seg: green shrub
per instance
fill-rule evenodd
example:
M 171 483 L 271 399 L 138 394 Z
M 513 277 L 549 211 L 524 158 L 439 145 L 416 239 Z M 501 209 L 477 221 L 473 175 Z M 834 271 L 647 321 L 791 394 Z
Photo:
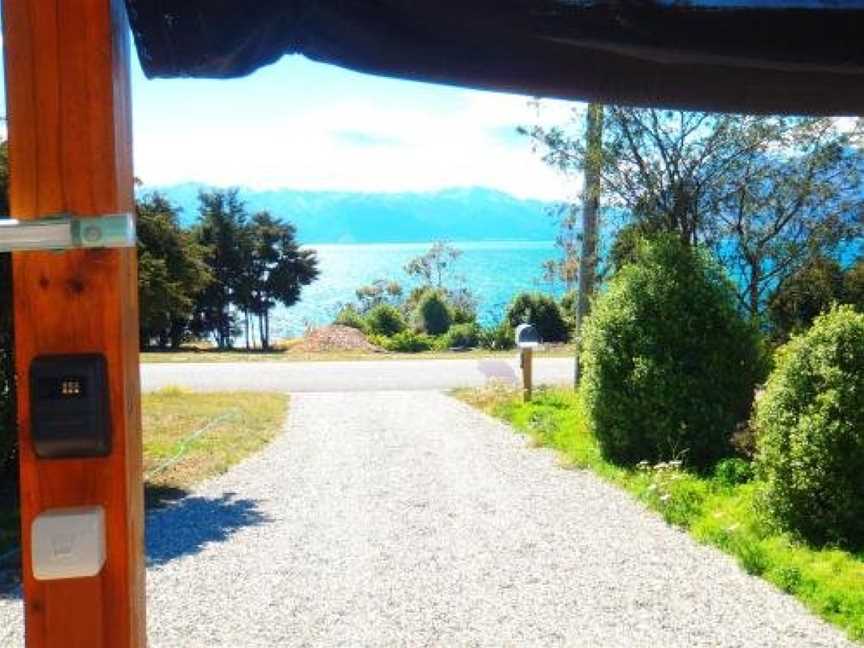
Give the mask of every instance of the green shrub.
M 431 336 L 406 329 L 390 337 L 378 336 L 374 336 L 371 341 L 375 344 L 389 351 L 413 353 L 431 350 L 435 344 L 435 339 Z
M 446 333 L 453 321 L 452 313 L 444 295 L 439 291 L 432 290 L 422 294 L 414 312 L 414 318 L 415 326 L 421 331 L 434 336 Z
M 506 350 L 515 347 L 514 330 L 506 319 L 496 325 L 482 328 L 479 337 L 479 345 L 486 349 L 497 350 Z
M 406 328 L 406 324 L 401 312 L 394 306 L 387 304 L 379 304 L 371 309 L 366 315 L 364 319 L 366 330 L 373 334 L 388 336 L 394 335 L 402 331 Z
M 365 331 L 366 325 L 364 318 L 353 305 L 347 305 L 341 309 L 334 320 L 334 324 L 350 327 L 363 331 Z
M 716 482 L 724 486 L 733 486 L 745 483 L 751 480 L 754 475 L 753 463 L 737 457 L 731 457 L 718 462 L 714 470 L 714 478 Z
M 569 336 L 569 332 L 560 307 L 552 297 L 539 293 L 521 293 L 512 301 L 505 316 L 512 328 L 524 323 L 530 323 L 535 326 L 542 341 L 547 342 L 566 342 Z
M 468 324 L 475 323 L 477 318 L 477 299 L 469 288 L 459 288 L 447 291 L 447 301 L 450 306 L 453 317 L 453 324 Z
M 584 326 L 582 360 L 583 368 L 582 391 L 591 425 L 606 458 L 624 464 L 681 459 L 688 465 L 704 470 L 729 453 L 731 436 L 739 422 L 748 417 L 755 386 L 764 369 L 757 331 L 737 313 L 734 289 L 719 266 L 703 252 L 687 247 L 674 237 L 663 237 L 651 242 L 643 242 L 638 249 L 638 262 L 622 267 L 611 281 L 608 290 L 600 296 Z
M 473 348 L 479 345 L 481 330 L 478 325 L 471 323 L 453 324 L 446 334 L 442 336 L 440 344 L 444 348 Z
M 559 304 L 562 315 L 572 335 L 573 330 L 575 332 L 578 300 L 578 294 L 576 290 L 570 290 L 562 296 Z
M 806 330 L 812 323 L 816 316 L 830 309 L 831 304 L 844 302 L 844 271 L 835 259 L 817 257 L 786 280 L 772 295 L 768 304 L 768 313 L 777 339 L 784 341 L 792 334 Z
M 812 327 L 806 334 L 796 336 L 777 352 L 777 364 L 757 405 L 755 417 L 759 469 L 766 482 L 764 501 L 772 517 L 782 528 L 797 532 L 808 541 L 818 544 L 833 543 L 864 547 L 864 315 L 844 305 L 816 318 Z

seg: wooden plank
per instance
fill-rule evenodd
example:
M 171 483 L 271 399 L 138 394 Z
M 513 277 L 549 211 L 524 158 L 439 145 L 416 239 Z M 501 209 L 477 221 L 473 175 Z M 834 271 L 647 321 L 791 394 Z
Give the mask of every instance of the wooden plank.
M 13 257 L 22 506 L 22 538 L 27 647 L 137 648 L 145 644 L 142 459 L 138 351 L 137 267 L 135 250 L 96 250 L 59 253 L 21 252 Z M 128 30 L 123 0 L 3 0 L 12 215 L 23 220 L 57 212 L 96 214 L 133 210 Z M 38 460 L 30 440 L 28 371 L 32 358 L 39 354 L 102 352 L 108 361 L 113 452 L 108 458 L 79 460 Z M 30 560 L 30 526 L 34 517 L 47 508 L 100 504 L 106 508 L 107 561 L 99 577 L 41 583 L 33 578 Z

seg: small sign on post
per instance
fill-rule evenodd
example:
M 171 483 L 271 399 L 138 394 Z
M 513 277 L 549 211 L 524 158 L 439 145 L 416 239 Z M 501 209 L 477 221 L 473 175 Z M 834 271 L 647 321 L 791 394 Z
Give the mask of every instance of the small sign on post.
M 525 402 L 530 402 L 532 397 L 533 383 L 533 352 L 540 344 L 539 336 L 536 329 L 533 325 L 527 323 L 518 325 L 515 332 L 515 342 L 520 351 L 520 366 L 522 370 L 523 382 L 523 395 Z

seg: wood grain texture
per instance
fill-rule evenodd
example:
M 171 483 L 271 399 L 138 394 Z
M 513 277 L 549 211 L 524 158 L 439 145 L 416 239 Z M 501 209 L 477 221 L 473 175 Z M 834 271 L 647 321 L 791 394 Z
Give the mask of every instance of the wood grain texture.
M 29 648 L 120 648 L 145 646 L 142 456 L 141 443 L 136 252 L 132 250 L 15 253 L 13 262 L 22 503 L 22 538 L 27 644 Z M 7 0 L 3 2 L 12 215 L 23 220 L 61 211 L 88 215 L 133 210 L 128 28 L 122 0 Z M 37 460 L 30 439 L 28 370 L 32 358 L 43 353 L 104 353 L 108 367 L 113 453 L 107 458 L 79 460 Z M 100 504 L 106 508 L 107 561 L 99 577 L 41 583 L 33 579 L 30 561 L 30 526 L 34 517 L 47 508 Z

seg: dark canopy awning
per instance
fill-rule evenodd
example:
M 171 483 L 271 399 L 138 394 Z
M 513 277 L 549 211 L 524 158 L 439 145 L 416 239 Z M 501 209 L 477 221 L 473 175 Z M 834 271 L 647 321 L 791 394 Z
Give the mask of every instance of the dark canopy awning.
M 150 78 L 186 76 L 220 78 L 243 76 L 290 53 L 368 73 L 441 83 L 571 99 L 726 111 L 837 114 L 864 114 L 864 3 L 841 0 L 692 0 L 603 0 L 467 0 L 444 2 L 425 0 L 126 0 L 143 69 Z

